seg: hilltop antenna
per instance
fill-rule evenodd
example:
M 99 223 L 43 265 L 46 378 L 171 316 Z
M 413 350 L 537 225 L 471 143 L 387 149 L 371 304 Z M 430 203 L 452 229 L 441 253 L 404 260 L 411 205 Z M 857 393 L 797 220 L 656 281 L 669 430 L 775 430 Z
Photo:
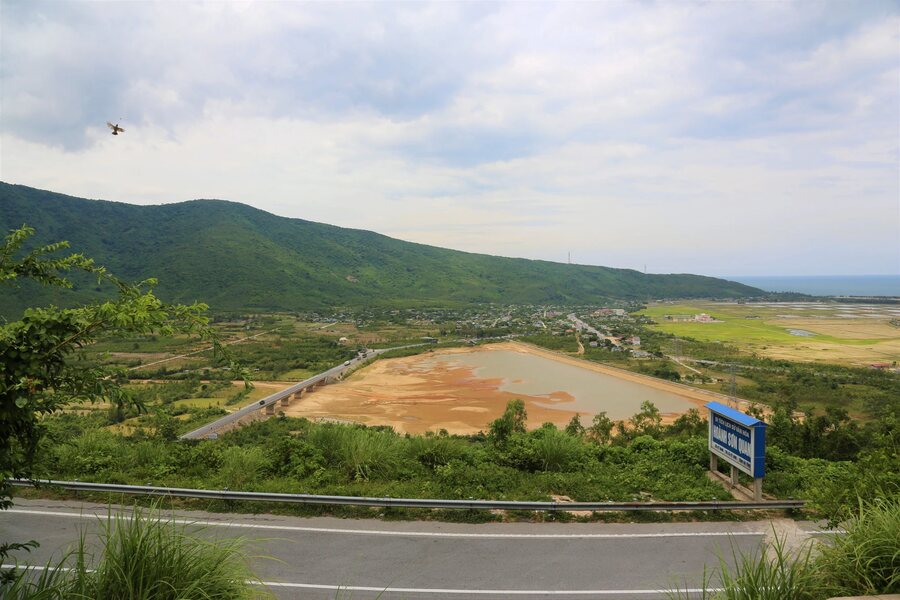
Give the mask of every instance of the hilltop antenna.
M 571 264 L 571 253 L 569 250 L 568 255 L 568 264 L 572 265 Z

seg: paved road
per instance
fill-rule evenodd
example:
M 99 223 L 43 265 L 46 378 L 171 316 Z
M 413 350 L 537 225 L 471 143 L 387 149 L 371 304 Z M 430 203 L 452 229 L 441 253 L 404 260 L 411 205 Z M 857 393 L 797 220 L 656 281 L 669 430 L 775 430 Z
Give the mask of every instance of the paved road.
M 252 541 L 254 555 L 274 557 L 255 561 L 254 568 L 277 598 L 430 599 L 448 599 L 492 597 L 557 598 L 615 598 L 658 599 L 675 581 L 699 586 L 704 566 L 715 566 L 719 553 L 730 554 L 731 543 L 746 552 L 757 548 L 771 526 L 768 522 L 720 523 L 629 524 L 498 523 L 477 525 L 422 522 L 386 522 L 371 520 L 312 519 L 266 515 L 232 515 L 190 512 L 171 515 L 180 523 L 203 523 L 203 535 L 223 537 L 242 536 Z M 72 543 L 82 529 L 90 534 L 98 530 L 98 516 L 105 519 L 108 506 L 89 503 L 18 499 L 10 511 L 0 511 L 0 540 L 38 539 L 43 546 L 27 558 L 34 564 L 45 563 L 53 551 Z
M 620 345 L 618 341 L 614 340 L 613 338 L 602 332 L 578 318 L 574 313 L 568 314 L 568 318 L 572 323 L 578 329 L 592 333 L 598 336 L 599 339 L 608 339 L 615 345 Z
M 397 348 L 368 350 L 365 357 L 356 356 L 348 361 L 286 388 L 243 407 L 238 410 L 200 427 L 181 436 L 181 439 L 199 439 L 204 438 L 224 427 L 232 424 L 244 417 L 279 401 L 284 397 L 331 377 L 336 377 L 355 367 L 360 363 L 391 350 L 409 347 L 410 346 L 402 346 Z

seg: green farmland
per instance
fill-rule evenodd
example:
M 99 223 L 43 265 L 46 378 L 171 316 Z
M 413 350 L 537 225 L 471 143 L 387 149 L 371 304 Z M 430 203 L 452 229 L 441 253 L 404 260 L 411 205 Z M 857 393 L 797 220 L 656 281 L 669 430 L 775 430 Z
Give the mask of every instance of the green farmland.
M 862 305 L 854 311 L 855 305 L 836 306 L 808 303 L 775 306 L 768 304 L 743 304 L 719 302 L 697 302 L 689 304 L 656 304 L 641 312 L 656 321 L 655 329 L 678 336 L 709 342 L 729 343 L 764 356 L 794 360 L 830 362 L 861 365 L 877 362 L 893 362 L 900 359 L 900 329 L 890 323 L 897 308 L 893 307 L 874 308 Z M 702 313 L 710 315 L 715 321 L 707 322 L 684 320 Z

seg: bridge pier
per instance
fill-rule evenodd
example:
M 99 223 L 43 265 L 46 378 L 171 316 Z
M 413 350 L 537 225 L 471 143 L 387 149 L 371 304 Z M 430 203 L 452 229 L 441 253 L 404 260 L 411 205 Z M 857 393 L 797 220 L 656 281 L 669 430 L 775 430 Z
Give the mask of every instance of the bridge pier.
M 293 399 L 293 395 L 289 395 L 284 397 L 281 399 L 281 406 L 284 407 L 289 406 L 291 399 Z
M 265 414 L 268 415 L 274 415 L 275 413 L 275 407 L 274 403 L 272 403 L 265 406 Z

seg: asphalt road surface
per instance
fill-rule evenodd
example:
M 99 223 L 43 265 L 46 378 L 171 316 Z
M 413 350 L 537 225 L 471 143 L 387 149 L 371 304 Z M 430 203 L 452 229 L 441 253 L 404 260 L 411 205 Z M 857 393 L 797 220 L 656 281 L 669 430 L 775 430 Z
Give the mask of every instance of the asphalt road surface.
M 754 551 L 773 528 L 770 522 L 638 524 L 526 523 L 457 524 L 430 522 L 394 522 L 192 512 L 165 513 L 169 517 L 213 537 L 243 537 L 250 540 L 252 555 L 271 557 L 255 559 L 253 567 L 276 598 L 430 599 L 489 598 L 618 598 L 651 599 L 666 598 L 665 591 L 675 585 L 694 588 L 701 586 L 702 573 L 718 565 L 718 556 L 731 556 L 732 545 L 743 552 Z M 83 530 L 90 538 L 109 511 L 106 505 L 66 501 L 17 499 L 11 511 L 0 511 L 0 541 L 37 539 L 42 547 L 21 559 L 36 565 L 46 564 L 52 553 L 72 544 Z M 811 523 L 797 531 L 816 529 Z

